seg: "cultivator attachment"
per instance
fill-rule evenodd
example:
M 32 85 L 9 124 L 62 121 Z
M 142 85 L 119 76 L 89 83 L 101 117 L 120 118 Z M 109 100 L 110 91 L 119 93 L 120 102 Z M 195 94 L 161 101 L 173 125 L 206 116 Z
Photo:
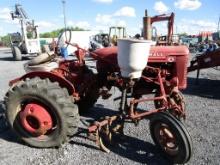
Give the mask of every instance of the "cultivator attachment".
M 90 139 L 94 140 L 101 150 L 108 153 L 110 152 L 110 150 L 107 146 L 115 144 L 114 138 L 115 136 L 119 137 L 123 137 L 121 136 L 116 136 L 119 135 L 123 135 L 124 121 L 123 117 L 119 115 L 115 115 L 117 116 L 107 117 L 106 116 L 104 120 L 100 122 L 96 122 L 91 126 L 88 128 L 89 136 Z

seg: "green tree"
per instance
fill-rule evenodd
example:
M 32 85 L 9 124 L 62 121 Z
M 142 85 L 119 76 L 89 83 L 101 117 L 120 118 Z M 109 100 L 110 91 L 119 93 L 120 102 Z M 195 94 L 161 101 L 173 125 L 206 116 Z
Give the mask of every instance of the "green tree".
M 50 32 L 41 33 L 40 36 L 40 38 L 57 38 L 61 32 L 62 32 L 66 29 L 62 28 L 61 29 L 57 29 Z M 10 36 L 8 35 L 4 35 L 6 36 L 0 36 L 0 45 L 4 46 L 8 46 L 9 48 L 10 44 Z M 90 30 L 86 30 L 82 28 L 76 27 L 68 27 L 67 29 L 71 30 L 72 31 L 88 31 Z M 28 33 L 28 36 L 31 37 L 31 34 Z
M 5 36 L 0 37 L 1 38 L 1 42 L 2 46 L 10 46 L 10 36 L 9 35 L 5 35 Z
M 64 28 L 60 28 L 62 29 L 57 29 L 50 32 L 41 33 L 40 36 L 42 38 L 55 38 L 59 36 L 59 34 L 65 30 Z M 88 31 L 90 30 L 86 30 L 82 28 L 76 27 L 68 27 L 67 29 L 71 30 L 72 31 Z

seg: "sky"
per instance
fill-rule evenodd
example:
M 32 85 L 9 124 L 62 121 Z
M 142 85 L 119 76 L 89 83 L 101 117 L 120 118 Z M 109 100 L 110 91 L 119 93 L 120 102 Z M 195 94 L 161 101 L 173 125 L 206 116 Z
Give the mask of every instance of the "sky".
M 86 29 L 98 31 L 108 31 L 109 26 L 126 26 L 128 34 L 133 35 L 141 32 L 142 24 L 142 18 L 146 9 L 147 9 L 150 16 L 154 16 L 159 14 L 175 12 L 174 33 L 181 33 L 185 32 L 189 34 L 197 34 L 202 31 L 216 31 L 218 26 L 218 22 L 220 14 L 219 5 L 220 7 L 220 0 L 66 0 L 66 18 L 67 26 L 77 26 Z M 28 15 L 30 19 L 34 19 L 39 28 L 39 32 L 46 32 L 64 27 L 63 15 L 62 0 L 0 0 L 0 35 L 4 35 L 8 33 L 20 31 L 20 27 L 17 20 L 13 21 L 10 16 L 10 11 L 13 11 L 15 3 L 21 4 Z M 155 25 L 159 34 L 165 34 L 167 30 L 167 24 L 164 22 L 155 24 Z

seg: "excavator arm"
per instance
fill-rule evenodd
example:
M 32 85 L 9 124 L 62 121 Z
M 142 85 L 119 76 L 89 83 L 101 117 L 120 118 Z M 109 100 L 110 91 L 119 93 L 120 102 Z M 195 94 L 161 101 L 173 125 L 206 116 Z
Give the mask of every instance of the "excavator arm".
M 164 14 L 151 17 L 148 16 L 147 11 L 146 9 L 145 13 L 145 17 L 143 19 L 144 28 L 143 30 L 144 34 L 144 38 L 147 39 L 152 39 L 152 33 L 151 35 L 152 28 L 152 24 L 156 22 L 168 21 L 168 31 L 166 41 L 165 45 L 166 44 L 171 45 L 172 43 L 173 30 L 174 20 L 175 14 L 173 12 L 170 14 Z

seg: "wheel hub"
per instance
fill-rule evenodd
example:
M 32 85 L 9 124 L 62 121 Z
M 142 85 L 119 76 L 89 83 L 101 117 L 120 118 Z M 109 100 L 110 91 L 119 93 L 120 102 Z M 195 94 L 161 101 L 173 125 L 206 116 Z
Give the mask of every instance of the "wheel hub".
M 172 155 L 176 155 L 178 151 L 178 147 L 176 143 L 176 140 L 173 134 L 169 129 L 169 128 L 165 126 L 161 126 L 160 131 L 159 129 L 159 134 L 158 136 L 159 142 L 164 150 L 169 154 Z
M 53 125 L 52 118 L 48 111 L 42 106 L 37 104 L 31 103 L 25 106 L 24 110 L 20 112 L 20 119 L 21 123 L 25 130 L 34 135 L 41 136 L 39 135 L 43 135 L 48 132 L 47 131 L 51 129 Z

